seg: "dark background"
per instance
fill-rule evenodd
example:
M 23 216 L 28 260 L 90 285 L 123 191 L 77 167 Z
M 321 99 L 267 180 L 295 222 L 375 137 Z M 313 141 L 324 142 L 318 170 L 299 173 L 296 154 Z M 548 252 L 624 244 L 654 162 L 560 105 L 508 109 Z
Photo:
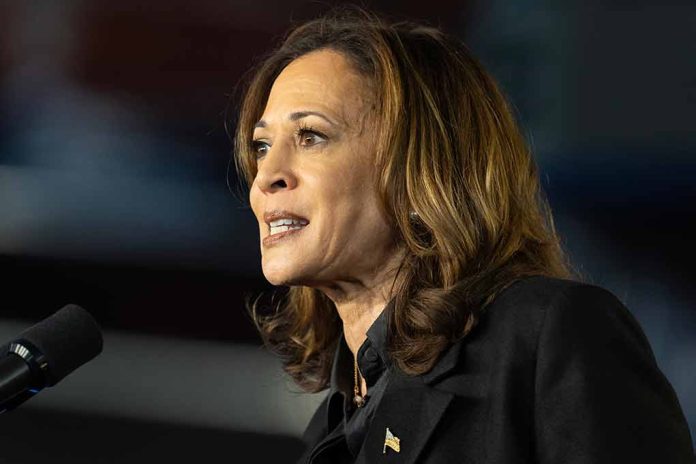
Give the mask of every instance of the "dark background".
M 67 462 L 187 462 L 223 456 L 239 462 L 290 462 L 299 451 L 298 437 L 320 397 L 300 395 L 282 376 L 277 361 L 259 348 L 260 341 L 244 308 L 244 296 L 269 289 L 260 272 L 257 232 L 250 210 L 233 195 L 238 180 L 229 165 L 231 148 L 224 122 L 234 123 L 234 105 L 227 107 L 242 75 L 280 40 L 291 23 L 325 12 L 330 3 L 297 1 L 71 0 L 58 2 L 0 0 L 0 332 L 2 341 L 72 301 L 90 310 L 105 330 L 105 354 L 17 411 L 0 417 L 0 463 Z M 615 292 L 642 323 L 661 367 L 676 390 L 693 432 L 696 425 L 696 303 L 693 238 L 696 228 L 696 2 L 596 1 L 495 0 L 460 2 L 362 2 L 392 18 L 422 20 L 463 38 L 499 81 L 513 103 L 534 150 L 564 244 L 584 277 Z

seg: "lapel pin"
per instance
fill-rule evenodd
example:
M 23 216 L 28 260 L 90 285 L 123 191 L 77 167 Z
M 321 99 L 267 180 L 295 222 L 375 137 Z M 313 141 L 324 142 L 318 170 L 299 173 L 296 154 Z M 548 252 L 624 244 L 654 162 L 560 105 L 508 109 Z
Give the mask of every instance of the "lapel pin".
M 387 446 L 393 450 L 398 453 L 400 452 L 400 439 L 394 435 L 387 426 L 383 450 L 383 454 L 387 454 L 386 453 Z

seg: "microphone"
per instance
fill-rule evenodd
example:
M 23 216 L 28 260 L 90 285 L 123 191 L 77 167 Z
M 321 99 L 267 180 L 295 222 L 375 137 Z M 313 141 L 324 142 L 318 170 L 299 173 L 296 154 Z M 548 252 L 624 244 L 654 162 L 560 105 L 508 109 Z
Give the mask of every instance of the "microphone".
M 97 323 L 87 311 L 77 305 L 69 304 L 47 318 L 26 330 L 0 351 L 0 414 L 15 408 L 46 387 L 53 386 L 77 368 L 94 358 L 102 351 L 103 339 Z

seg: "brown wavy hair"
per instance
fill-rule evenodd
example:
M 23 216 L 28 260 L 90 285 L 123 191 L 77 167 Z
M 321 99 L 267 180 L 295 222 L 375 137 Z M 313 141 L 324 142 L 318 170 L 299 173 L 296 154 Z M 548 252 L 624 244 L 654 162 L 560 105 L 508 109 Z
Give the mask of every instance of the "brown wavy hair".
M 243 96 L 235 139 L 235 160 L 240 173 L 250 186 L 256 174 L 256 162 L 251 143 L 254 124 L 261 118 L 273 81 L 291 61 L 314 50 L 329 49 L 339 52 L 372 84 L 376 103 L 376 148 L 377 189 L 385 212 L 406 252 L 392 289 L 393 305 L 388 318 L 388 346 L 393 362 L 404 372 L 415 376 L 429 371 L 449 346 L 466 336 L 475 326 L 484 308 L 500 291 L 521 277 L 535 275 L 570 277 L 572 273 L 555 232 L 551 211 L 540 187 L 536 165 L 509 106 L 494 81 L 462 43 L 436 29 L 410 23 L 391 23 L 363 10 L 338 10 L 294 28 L 277 49 L 264 59 L 256 69 Z M 328 386 L 333 355 L 343 329 L 334 304 L 321 291 L 307 287 L 291 287 L 269 313 L 252 304 L 252 315 L 266 344 L 283 357 L 285 369 L 305 391 L 320 391 Z

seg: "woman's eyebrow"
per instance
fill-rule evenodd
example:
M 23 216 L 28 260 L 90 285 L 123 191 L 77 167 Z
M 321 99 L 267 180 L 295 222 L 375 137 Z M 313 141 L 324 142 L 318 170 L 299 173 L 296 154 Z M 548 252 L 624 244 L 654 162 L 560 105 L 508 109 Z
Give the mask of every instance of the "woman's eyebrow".
M 336 124 L 328 117 L 321 112 L 313 111 L 301 111 L 299 112 L 294 112 L 289 115 L 289 119 L 292 121 L 296 121 L 312 115 L 319 117 L 323 119 L 334 126 Z
M 288 118 L 291 121 L 296 121 L 304 118 L 310 116 L 316 116 L 321 118 L 333 125 L 336 125 L 336 123 L 323 113 L 316 111 L 297 111 L 299 112 L 294 112 L 289 115 Z M 261 119 L 254 125 L 254 129 L 259 128 L 263 128 L 267 127 L 267 123 L 265 120 Z

